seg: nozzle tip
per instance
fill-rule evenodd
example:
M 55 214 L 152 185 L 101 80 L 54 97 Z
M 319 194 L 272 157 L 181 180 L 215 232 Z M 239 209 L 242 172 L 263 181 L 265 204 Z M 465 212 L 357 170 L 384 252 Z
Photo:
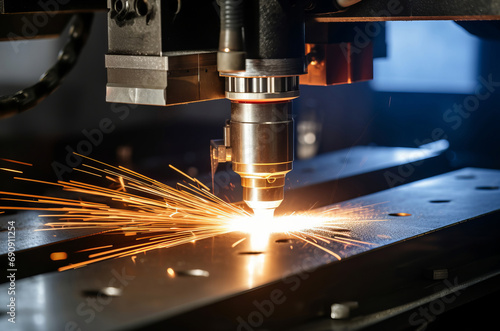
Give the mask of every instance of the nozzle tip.
M 254 213 L 254 217 L 256 217 L 260 219 L 272 219 L 274 216 L 275 209 L 273 208 L 269 209 L 261 208 L 257 208 L 253 209 Z

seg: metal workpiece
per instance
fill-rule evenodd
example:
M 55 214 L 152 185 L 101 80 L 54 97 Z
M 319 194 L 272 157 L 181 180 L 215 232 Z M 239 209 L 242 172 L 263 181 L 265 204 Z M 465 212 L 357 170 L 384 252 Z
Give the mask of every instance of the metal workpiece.
M 326 207 L 344 212 L 353 211 L 341 226 L 343 232 L 334 236 L 340 240 L 348 236 L 375 245 L 348 245 L 334 241 L 318 244 L 339 254 L 341 260 L 315 247 L 283 233 L 274 233 L 259 241 L 264 244 L 257 252 L 250 234 L 232 233 L 175 247 L 156 250 L 130 258 L 107 260 L 75 270 L 47 273 L 16 281 L 16 298 L 18 319 L 13 327 L 5 318 L 0 318 L 0 330 L 63 330 L 75 326 L 83 330 L 147 330 L 152 329 L 199 330 L 201 320 L 204 330 L 245 330 L 257 320 L 262 330 L 358 330 L 372 325 L 382 329 L 404 329 L 416 319 L 409 319 L 421 307 L 428 309 L 433 300 L 452 299 L 441 302 L 442 311 L 446 311 L 499 289 L 500 262 L 498 245 L 500 208 L 500 171 L 468 168 Z M 434 266 L 446 266 L 449 278 L 435 280 L 424 277 L 424 271 Z M 332 319 L 332 305 L 356 302 L 358 307 L 338 316 L 342 319 Z M 114 238 L 105 234 L 100 240 L 85 237 L 80 249 L 101 245 Z M 0 297 L 4 298 L 10 284 L 4 282 L 0 287 Z M 242 237 L 247 239 L 234 246 Z M 22 266 L 29 267 L 28 260 Z
M 173 52 L 158 56 L 112 55 L 106 55 L 106 65 L 108 77 L 106 101 L 124 103 L 156 105 L 160 106 L 207 100 L 220 99 L 224 97 L 224 82 L 217 72 L 215 52 Z

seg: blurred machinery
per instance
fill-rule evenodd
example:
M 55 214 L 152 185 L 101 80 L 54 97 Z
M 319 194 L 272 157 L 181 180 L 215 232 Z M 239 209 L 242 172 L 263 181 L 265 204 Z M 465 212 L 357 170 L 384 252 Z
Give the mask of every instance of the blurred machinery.
M 228 98 L 231 102 L 231 117 L 223 128 L 223 139 L 211 141 L 210 160 L 213 177 L 219 163 L 232 162 L 232 169 L 241 179 L 241 198 L 258 215 L 273 215 L 275 210 L 307 209 L 354 198 L 441 173 L 446 169 L 442 145 L 431 144 L 413 149 L 360 148 L 297 163 L 297 172 L 292 172 L 294 156 L 293 100 L 299 97 L 299 85 L 322 86 L 360 82 L 373 79 L 373 58 L 378 55 L 372 40 L 382 28 L 369 23 L 396 20 L 500 20 L 500 1 L 492 1 L 332 0 L 106 0 L 38 1 L 0 0 L 0 40 L 19 40 L 29 32 L 38 37 L 60 35 L 69 24 L 69 38 L 55 65 L 45 73 L 37 84 L 0 99 L 0 117 L 8 117 L 32 108 L 55 90 L 74 66 L 90 32 L 93 12 L 107 11 L 108 51 L 104 58 L 107 71 L 106 102 L 165 106 Z M 431 322 L 417 310 L 438 298 L 477 286 L 478 290 L 458 298 L 456 305 L 483 297 L 487 292 L 483 286 L 498 290 L 498 249 L 490 235 L 466 257 L 456 257 L 481 240 L 482 231 L 471 230 L 470 219 L 481 218 L 481 230 L 498 235 L 498 226 L 493 223 L 500 207 L 497 194 L 463 201 L 457 191 L 473 189 L 455 178 L 471 176 L 481 182 L 474 186 L 497 188 L 498 172 L 470 169 L 358 199 L 364 204 L 376 204 L 390 200 L 391 206 L 377 212 L 397 218 L 402 198 L 405 211 L 427 218 L 423 224 L 414 218 L 409 228 L 399 218 L 389 229 L 370 225 L 362 231 L 362 238 L 381 245 L 381 250 L 348 249 L 344 255 L 349 258 L 339 264 L 302 248 L 298 258 L 284 258 L 285 253 L 277 248 L 271 259 L 276 267 L 247 287 L 243 269 L 232 255 L 230 265 L 220 262 L 230 240 L 226 238 L 192 250 L 204 258 L 191 259 L 187 248 L 177 248 L 174 255 L 187 262 L 179 268 L 189 269 L 198 263 L 204 269 L 216 268 L 228 270 L 226 276 L 215 270 L 209 271 L 215 283 L 181 284 L 182 291 L 163 302 L 148 294 L 146 308 L 131 312 L 121 321 L 121 307 L 109 305 L 97 319 L 97 329 L 128 329 L 173 327 L 194 329 L 201 324 L 204 329 L 266 330 L 296 327 L 300 330 L 355 330 L 388 321 L 397 328 L 415 327 Z M 444 218 L 437 218 L 417 197 L 422 191 L 439 196 L 441 184 L 450 185 L 445 192 L 450 200 L 460 201 L 464 210 L 450 209 Z M 49 280 L 44 273 L 54 270 L 39 263 L 21 277 L 40 277 L 25 286 L 24 294 L 57 284 L 68 287 L 67 274 L 56 274 Z M 57 329 L 86 314 L 71 307 L 80 305 L 71 298 L 61 310 L 64 321 L 54 318 L 45 324 L 47 330 Z M 40 262 L 46 248 L 67 244 L 45 237 L 34 243 L 24 242 L 25 258 L 38 248 Z M 154 284 L 153 276 L 133 270 L 125 261 L 103 266 L 123 271 L 122 276 L 130 273 L 143 284 Z M 384 269 L 367 285 L 358 277 L 375 271 L 368 254 L 386 268 L 398 268 L 400 274 L 393 274 Z M 425 162 L 400 181 L 388 181 L 387 175 L 413 166 L 417 162 Z M 444 289 L 432 288 L 432 281 L 448 279 L 448 272 L 461 278 Z M 76 246 L 96 233 L 81 233 L 65 238 Z M 159 254 L 143 260 L 144 268 L 157 271 Z M 143 300 L 139 288 L 132 285 L 125 301 Z M 114 294 L 91 289 L 92 296 L 114 302 Z M 70 324 L 69 329 L 96 329 L 85 318 L 83 323 Z M 350 300 L 368 302 L 349 321 L 349 315 L 357 304 Z M 312 123 L 303 122 L 299 131 L 322 131 Z M 300 140 L 314 146 L 316 136 L 303 136 Z M 337 185 L 345 185 L 344 195 L 332 193 Z M 206 247 L 219 250 L 210 262 Z M 74 273 L 79 281 L 90 276 L 85 271 Z M 163 280 L 158 282 L 162 295 L 169 295 Z M 425 268 L 427 283 L 415 275 Z M 450 241 L 450 235 L 461 239 L 461 245 Z M 56 306 L 57 296 L 51 296 L 48 304 Z M 449 267 L 439 267 L 451 256 Z M 336 283 L 327 285 L 333 272 Z M 315 257 L 311 265 L 300 262 Z M 465 264 L 473 265 L 477 272 L 471 272 Z M 298 290 L 287 291 L 295 283 Z M 395 292 L 407 290 L 401 297 Z M 26 22 L 35 22 L 32 29 Z

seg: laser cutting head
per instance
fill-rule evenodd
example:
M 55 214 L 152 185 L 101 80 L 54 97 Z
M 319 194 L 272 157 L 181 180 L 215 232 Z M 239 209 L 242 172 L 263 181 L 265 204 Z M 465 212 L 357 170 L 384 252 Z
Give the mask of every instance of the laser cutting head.
M 306 74 L 305 67 L 304 11 L 302 6 L 284 6 L 277 0 L 250 2 L 221 0 L 221 30 L 217 65 L 220 75 L 226 78 L 225 96 L 231 101 L 231 119 L 225 130 L 224 146 L 217 146 L 221 151 L 218 156 L 218 162 L 232 161 L 234 172 L 240 175 L 243 189 L 243 199 L 256 215 L 273 215 L 275 210 L 283 201 L 286 174 L 292 170 L 293 156 L 293 128 L 291 100 L 299 96 L 299 75 Z
M 273 214 L 275 209 L 279 206 L 284 198 L 285 175 L 292 170 L 293 154 L 293 134 L 292 105 L 290 101 L 245 101 L 239 100 L 232 102 L 230 128 L 230 142 L 232 153 L 233 170 L 240 175 L 243 189 L 243 199 L 252 210 L 269 210 L 268 214 Z
M 231 119 L 226 126 L 224 144 L 223 148 L 230 153 L 220 153 L 219 162 L 231 161 L 235 172 L 240 175 L 243 189 L 243 200 L 254 210 L 255 214 L 271 216 L 284 199 L 284 190 L 286 174 L 293 169 L 293 138 L 292 99 L 298 95 L 298 77 L 291 77 L 270 77 L 252 78 L 230 77 L 228 80 L 226 96 L 231 99 Z M 221 156 L 230 154 L 230 158 Z

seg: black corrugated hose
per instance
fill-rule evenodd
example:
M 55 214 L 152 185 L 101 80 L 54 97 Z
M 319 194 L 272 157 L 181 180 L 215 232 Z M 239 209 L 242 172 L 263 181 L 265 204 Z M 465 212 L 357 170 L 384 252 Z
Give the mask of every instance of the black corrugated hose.
M 0 97 L 0 119 L 7 118 L 30 109 L 34 107 L 57 89 L 66 75 L 73 69 L 86 42 L 90 33 L 93 18 L 93 14 L 82 13 L 80 14 L 75 14 L 69 32 L 69 40 L 59 54 L 57 61 L 49 70 L 44 73 L 39 81 L 32 86 L 19 91 L 14 94 Z

